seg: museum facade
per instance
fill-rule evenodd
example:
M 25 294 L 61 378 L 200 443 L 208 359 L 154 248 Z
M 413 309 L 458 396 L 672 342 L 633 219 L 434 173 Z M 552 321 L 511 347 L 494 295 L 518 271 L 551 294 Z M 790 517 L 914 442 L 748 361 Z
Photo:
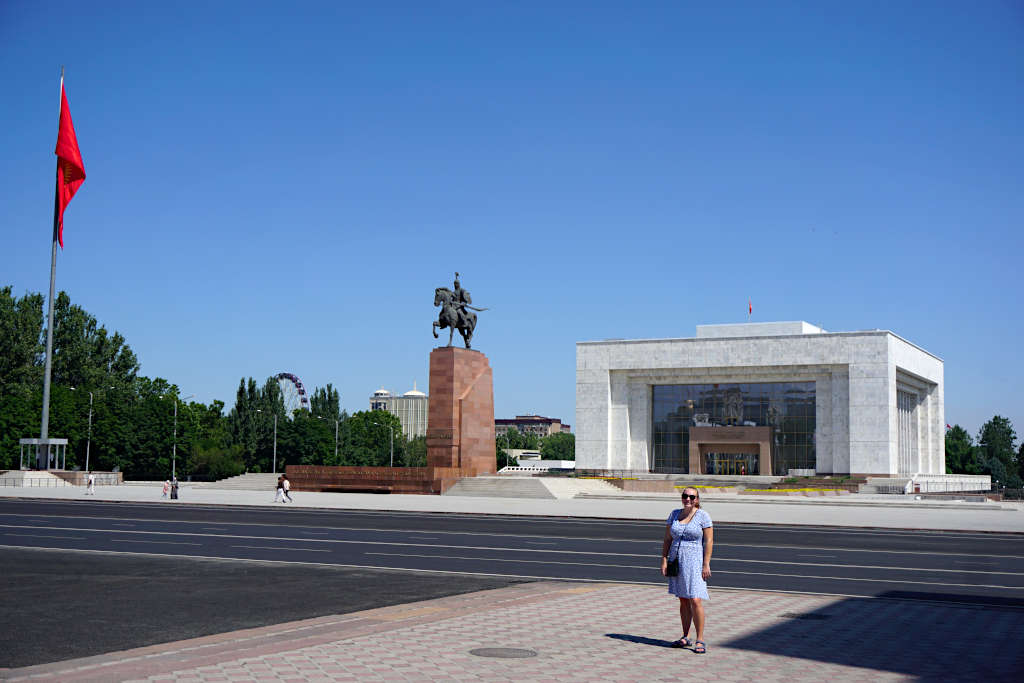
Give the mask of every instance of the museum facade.
M 831 333 L 803 321 L 698 326 L 696 338 L 581 342 L 577 344 L 576 433 L 576 468 L 612 472 L 719 475 L 843 474 L 910 477 L 945 474 L 943 383 L 943 360 L 887 330 Z

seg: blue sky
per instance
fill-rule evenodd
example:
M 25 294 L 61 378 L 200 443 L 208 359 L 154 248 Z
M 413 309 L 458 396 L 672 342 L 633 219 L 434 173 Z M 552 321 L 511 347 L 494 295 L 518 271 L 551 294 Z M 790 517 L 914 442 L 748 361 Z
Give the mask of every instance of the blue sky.
M 47 290 L 60 64 L 67 65 L 67 91 L 88 178 L 65 214 L 65 249 L 58 257 L 57 287 L 130 341 L 146 375 L 166 377 L 200 400 L 232 402 L 239 378 L 294 371 L 310 387 L 334 383 L 348 411 L 366 409 L 369 395 L 382 385 L 398 392 L 427 385 L 433 287 L 448 285 L 456 269 L 483 312 L 474 345 L 492 360 L 497 416 L 539 412 L 575 424 L 575 344 L 581 340 L 693 336 L 696 324 L 744 322 L 749 296 L 755 321 L 806 320 L 832 331 L 886 328 L 945 359 L 946 419 L 972 432 L 995 413 L 1009 417 L 1024 436 L 1021 260 L 1024 218 L 1024 9 L 1015 2 L 440 3 L 48 3 L 0 2 L 0 231 L 0 282 L 19 293 Z

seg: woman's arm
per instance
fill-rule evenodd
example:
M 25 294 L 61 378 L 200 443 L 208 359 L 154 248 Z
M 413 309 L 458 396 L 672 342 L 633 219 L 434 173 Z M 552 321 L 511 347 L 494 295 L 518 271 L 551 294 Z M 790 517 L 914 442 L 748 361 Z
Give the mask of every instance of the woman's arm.
M 710 561 L 712 553 L 713 541 L 713 527 L 708 527 L 703 529 L 703 558 L 702 577 L 706 580 L 711 576 Z
M 667 576 L 667 563 L 668 565 L 667 557 L 672 541 L 671 526 L 670 524 L 666 526 L 663 538 L 663 544 L 661 556 L 661 571 L 663 576 Z

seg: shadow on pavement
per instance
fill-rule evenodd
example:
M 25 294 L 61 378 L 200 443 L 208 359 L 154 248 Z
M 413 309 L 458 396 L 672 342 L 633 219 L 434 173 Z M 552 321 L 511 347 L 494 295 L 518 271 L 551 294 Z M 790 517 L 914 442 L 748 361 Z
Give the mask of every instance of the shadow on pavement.
M 611 633 L 607 633 L 606 637 L 629 642 L 659 647 L 672 648 L 674 642 L 665 640 L 627 634 Z
M 1024 613 L 1016 607 L 980 604 L 976 596 L 942 595 L 945 605 L 934 602 L 938 595 L 901 592 L 885 592 L 874 598 L 852 598 L 838 601 L 818 610 L 778 614 L 774 625 L 751 632 L 721 644 L 727 647 L 767 653 L 773 655 L 892 672 L 928 680 L 1018 680 L 1024 665 L 1024 657 L 1018 644 L 1024 641 Z M 950 601 L 977 604 L 950 604 Z

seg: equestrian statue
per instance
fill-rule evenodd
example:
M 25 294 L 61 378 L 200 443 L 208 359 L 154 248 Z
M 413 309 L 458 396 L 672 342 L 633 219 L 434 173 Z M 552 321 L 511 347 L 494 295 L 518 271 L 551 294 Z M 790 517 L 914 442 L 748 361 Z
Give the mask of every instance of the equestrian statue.
M 454 291 L 444 287 L 435 288 L 434 307 L 440 306 L 441 310 L 437 321 L 433 321 L 433 337 L 438 338 L 438 329 L 450 328 L 450 335 L 448 347 L 452 346 L 454 332 L 456 328 L 462 336 L 467 349 L 471 349 L 471 341 L 478 317 L 473 311 L 486 311 L 486 308 L 478 308 L 471 306 L 472 300 L 469 292 L 461 287 L 459 280 L 459 273 L 455 272 Z

